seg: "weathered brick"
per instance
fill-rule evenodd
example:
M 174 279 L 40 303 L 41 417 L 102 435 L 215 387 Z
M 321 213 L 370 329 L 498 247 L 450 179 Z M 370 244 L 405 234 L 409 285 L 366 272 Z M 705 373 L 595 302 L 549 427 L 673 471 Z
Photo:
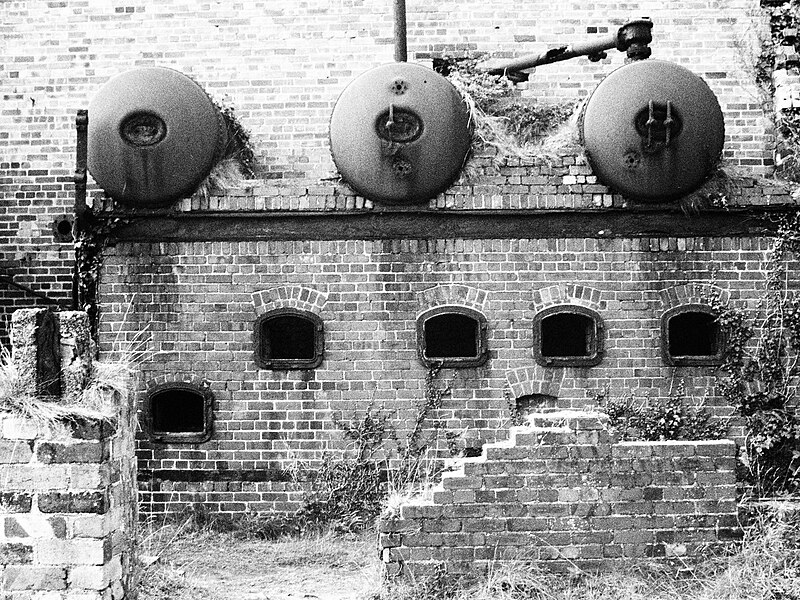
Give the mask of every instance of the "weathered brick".
M 106 445 L 100 442 L 85 442 L 69 443 L 45 441 L 40 441 L 36 447 L 36 455 L 38 460 L 44 464 L 59 463 L 98 463 L 108 458 L 108 449 Z
M 38 506 L 39 510 L 45 513 L 92 513 L 101 514 L 105 513 L 108 508 L 107 503 L 107 496 L 105 492 L 50 492 L 38 494 Z
M 8 565 L 13 564 L 31 564 L 33 555 L 33 547 L 27 544 L 21 543 L 0 543 L 0 564 Z
M 32 494 L 21 492 L 0 492 L 0 513 L 23 513 L 31 511 L 32 501 Z
M 3 582 L 5 590 L 61 590 L 66 588 L 66 569 L 58 567 L 45 567 L 29 565 L 10 565 L 5 569 Z
M 76 538 L 67 540 L 53 539 L 42 539 L 35 542 L 37 562 L 43 565 L 103 565 L 111 559 L 112 553 L 111 540 L 107 538 L 103 539 Z
M 0 439 L 0 463 L 10 464 L 17 463 L 27 463 L 31 461 L 33 454 L 31 445 L 28 441 L 19 439 L 11 440 Z

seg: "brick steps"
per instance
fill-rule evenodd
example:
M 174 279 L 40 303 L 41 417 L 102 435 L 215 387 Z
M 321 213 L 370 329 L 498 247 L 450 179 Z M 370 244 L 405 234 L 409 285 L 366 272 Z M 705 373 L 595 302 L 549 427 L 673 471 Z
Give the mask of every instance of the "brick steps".
M 381 522 L 382 556 L 389 572 L 432 573 L 441 563 L 448 573 L 467 573 L 494 560 L 531 557 L 557 569 L 576 562 L 588 568 L 603 568 L 617 562 L 636 558 L 690 555 L 699 545 L 720 543 L 737 536 L 733 442 L 727 440 L 707 442 L 614 443 L 607 429 L 607 416 L 593 413 L 567 411 L 534 415 L 529 426 L 512 427 L 507 441 L 486 444 L 480 457 L 459 459 L 453 470 L 444 473 L 429 501 L 411 501 L 401 506 L 399 519 Z

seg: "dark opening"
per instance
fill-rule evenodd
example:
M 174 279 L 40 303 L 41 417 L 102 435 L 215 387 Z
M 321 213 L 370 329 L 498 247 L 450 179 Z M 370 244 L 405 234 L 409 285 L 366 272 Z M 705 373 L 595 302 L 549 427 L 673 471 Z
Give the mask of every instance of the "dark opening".
M 316 353 L 315 334 L 315 323 L 303 317 L 292 315 L 284 315 L 265 320 L 263 325 L 262 340 L 264 346 L 262 350 L 264 358 L 271 359 L 309 360 L 314 359 Z
M 549 409 L 556 409 L 557 398 L 553 396 L 544 394 L 531 394 L 516 398 L 516 406 L 517 412 L 521 415 L 526 415 L 530 413 L 539 412 Z
M 594 320 L 585 315 L 566 312 L 562 312 L 544 318 L 541 322 L 541 354 L 545 357 L 587 357 L 593 354 L 594 330 Z
M 703 312 L 685 312 L 671 317 L 668 322 L 669 354 L 673 356 L 715 356 L 719 351 L 719 327 L 714 314 Z
M 471 317 L 460 314 L 447 313 L 432 317 L 425 321 L 424 331 L 425 339 L 425 354 L 427 358 L 475 358 L 478 354 L 478 346 L 479 324 L 477 320 Z
M 52 224 L 52 231 L 56 242 L 67 242 L 73 240 L 72 230 L 73 224 L 73 218 L 69 215 L 62 215 L 54 220 Z
M 201 392 L 183 388 L 167 388 L 154 393 L 150 397 L 150 407 L 154 433 L 202 433 L 206 431 L 206 398 Z

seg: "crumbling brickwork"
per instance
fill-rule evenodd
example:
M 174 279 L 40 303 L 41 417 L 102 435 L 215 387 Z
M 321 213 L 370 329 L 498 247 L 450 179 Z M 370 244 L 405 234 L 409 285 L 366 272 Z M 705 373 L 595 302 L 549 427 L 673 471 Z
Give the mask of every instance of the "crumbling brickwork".
M 31 418 L 18 412 L 0 411 L 0 571 L 0 587 L 7 596 L 16 600 L 48 599 L 123 600 L 135 569 L 134 548 L 136 519 L 135 462 L 133 458 L 133 433 L 125 417 L 131 411 L 119 398 L 120 418 L 98 419 L 75 415 L 62 419 Z M 74 357 L 77 363 L 91 362 L 88 346 L 88 321 L 85 313 L 71 312 L 61 315 L 67 345 L 81 353 Z M 37 311 L 26 310 L 14 315 L 15 331 L 32 331 L 34 335 L 13 338 L 18 369 L 31 369 L 24 359 L 35 352 Z M 68 369 L 65 401 L 74 401 L 75 370 Z M 35 394 L 35 382 L 29 382 L 26 390 L 23 383 L 20 394 Z
M 533 414 L 529 425 L 511 428 L 509 440 L 484 446 L 482 457 L 460 459 L 458 469 L 445 473 L 441 484 L 427 493 L 428 499 L 408 500 L 383 517 L 380 525 L 382 556 L 388 575 L 475 574 L 498 562 L 513 560 L 537 560 L 549 568 L 566 571 L 571 568 L 606 568 L 621 561 L 646 557 L 679 557 L 690 560 L 699 549 L 718 546 L 739 537 L 735 491 L 735 446 L 732 441 L 680 442 L 616 442 L 609 436 L 605 414 L 567 411 Z

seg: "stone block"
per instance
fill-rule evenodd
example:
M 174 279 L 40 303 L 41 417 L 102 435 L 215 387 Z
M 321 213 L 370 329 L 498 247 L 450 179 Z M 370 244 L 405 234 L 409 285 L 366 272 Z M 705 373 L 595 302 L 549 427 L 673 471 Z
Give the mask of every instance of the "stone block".
M 12 358 L 19 373 L 18 387 L 21 393 L 32 396 L 40 395 L 55 396 L 60 395 L 60 353 L 58 349 L 58 321 L 52 312 L 47 309 L 21 309 L 14 312 L 11 321 Z
M 40 493 L 38 497 L 38 506 L 40 511 L 46 513 L 90 513 L 103 514 L 108 510 L 107 494 L 104 492 L 56 492 Z
M 37 540 L 35 544 L 37 562 L 43 565 L 103 565 L 111 559 L 111 541 L 107 538 L 102 539 L 76 538 L 67 540 L 51 539 Z
M 81 311 L 62 311 L 57 314 L 58 321 L 61 376 L 61 390 L 62 398 L 67 401 L 73 401 L 79 398 L 89 378 L 92 366 L 92 341 L 88 313 Z
M 5 464 L 21 464 L 28 463 L 32 460 L 33 453 L 30 442 L 26 440 L 12 440 L 0 439 L 0 463 Z
M 3 589 L 8 590 L 61 590 L 66 588 L 66 570 L 61 567 L 45 567 L 29 565 L 9 565 L 5 570 L 3 584 Z

